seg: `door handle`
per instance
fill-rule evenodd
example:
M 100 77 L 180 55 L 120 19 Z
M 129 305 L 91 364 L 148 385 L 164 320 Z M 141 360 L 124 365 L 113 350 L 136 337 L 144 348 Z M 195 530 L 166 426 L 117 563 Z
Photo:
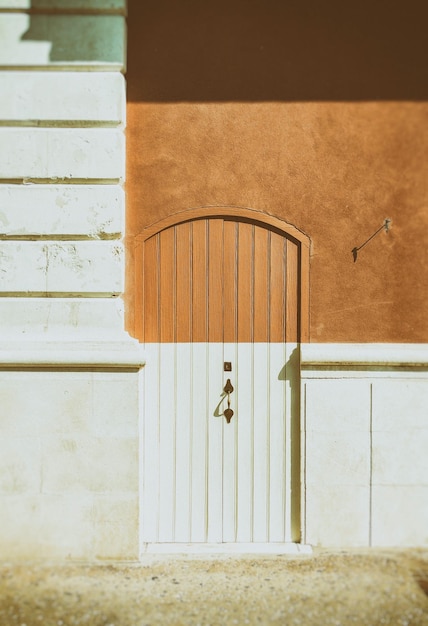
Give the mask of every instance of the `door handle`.
M 227 423 L 230 423 L 232 417 L 234 413 L 234 412 L 230 407 L 231 402 L 230 401 L 230 395 L 234 390 L 234 388 L 229 378 L 227 380 L 223 390 L 227 395 L 227 407 L 223 413 L 226 419 Z
M 227 381 L 225 385 L 224 390 L 228 395 L 228 396 L 234 391 L 234 387 L 233 387 L 231 382 L 230 379 L 227 379 Z

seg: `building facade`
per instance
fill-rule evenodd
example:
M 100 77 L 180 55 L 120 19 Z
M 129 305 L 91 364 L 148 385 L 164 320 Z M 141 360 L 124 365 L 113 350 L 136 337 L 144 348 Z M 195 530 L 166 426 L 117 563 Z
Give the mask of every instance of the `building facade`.
M 316 7 L 316 3 L 190 2 L 183 7 L 169 0 L 126 3 L 122 0 L 0 0 L 0 322 L 0 447 L 0 545 L 7 558 L 137 559 L 152 550 L 303 550 L 306 545 L 333 547 L 408 547 L 428 545 L 428 463 L 427 234 L 428 95 L 424 75 L 422 2 L 405 15 L 395 2 L 386 14 L 368 5 Z

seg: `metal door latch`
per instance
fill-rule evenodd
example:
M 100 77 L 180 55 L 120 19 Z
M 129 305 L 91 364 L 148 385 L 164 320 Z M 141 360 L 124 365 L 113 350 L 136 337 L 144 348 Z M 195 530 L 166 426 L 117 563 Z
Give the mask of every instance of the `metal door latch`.
M 227 403 L 228 405 L 223 414 L 225 416 L 227 423 L 230 423 L 232 417 L 234 413 L 234 412 L 230 407 L 231 402 L 230 401 L 230 395 L 234 390 L 234 388 L 230 380 L 228 378 L 224 387 L 224 391 L 227 395 Z

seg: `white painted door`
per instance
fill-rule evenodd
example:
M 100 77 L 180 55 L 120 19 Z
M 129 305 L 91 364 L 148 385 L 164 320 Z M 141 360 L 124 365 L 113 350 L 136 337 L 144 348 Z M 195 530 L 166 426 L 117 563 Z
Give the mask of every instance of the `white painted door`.
M 141 538 L 143 543 L 250 543 L 291 542 L 299 539 L 298 369 L 296 351 L 299 330 L 298 305 L 299 244 L 266 224 L 222 216 L 177 223 L 154 234 L 144 241 L 142 261 L 143 302 L 141 326 L 147 353 L 146 366 L 143 373 L 142 482 Z M 229 398 L 233 416 L 228 424 L 223 414 L 228 405 L 224 387 L 228 378 L 234 389 Z M 225 363 L 231 363 L 231 371 L 225 371 Z

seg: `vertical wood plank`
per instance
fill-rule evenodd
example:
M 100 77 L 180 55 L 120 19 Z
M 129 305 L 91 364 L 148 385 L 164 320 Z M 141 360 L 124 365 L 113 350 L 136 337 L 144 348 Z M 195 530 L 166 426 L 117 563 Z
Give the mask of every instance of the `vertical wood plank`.
M 176 231 L 176 342 L 191 342 L 191 241 L 191 223 L 184 223 L 175 227 Z
M 162 382 L 159 377 L 158 366 L 160 345 L 156 343 L 147 343 L 146 350 L 148 367 L 143 369 L 143 416 L 142 439 L 142 478 L 143 504 L 141 516 L 142 523 L 141 534 L 142 542 L 157 542 L 158 534 L 159 490 L 159 406 L 160 386 Z
M 285 393 L 284 389 L 286 376 L 285 362 L 285 348 L 283 343 L 270 343 L 270 368 L 271 372 L 269 393 L 270 397 L 270 466 L 269 474 L 270 478 L 269 494 L 270 498 L 270 517 L 269 540 L 273 542 L 281 542 L 285 540 L 285 518 L 286 514 L 285 505 L 285 480 L 286 476 L 285 441 Z
M 191 374 L 192 378 L 191 413 L 192 426 L 191 459 L 191 540 L 197 542 L 205 542 L 207 538 L 207 502 L 208 494 L 207 489 L 208 477 L 207 473 L 208 419 L 208 377 L 207 373 L 208 361 L 208 344 L 204 342 L 194 343 L 192 345 L 192 367 Z
M 193 233 L 192 240 L 192 273 L 193 277 L 192 284 L 192 341 L 197 342 L 205 342 L 208 340 L 207 323 L 207 301 L 208 297 L 207 272 L 207 220 L 196 220 L 192 226 Z
M 175 229 L 167 229 L 160 234 L 160 268 L 159 272 L 160 280 L 160 342 L 174 342 L 175 319 L 176 315 L 175 304 Z
M 208 246 L 208 342 L 223 342 L 223 220 L 217 219 L 209 219 Z
M 269 302 L 268 285 L 268 237 L 269 233 L 266 229 L 259 227 L 255 227 L 254 238 L 254 342 L 267 342 L 269 338 L 268 327 L 268 306 Z
M 161 382 L 161 392 L 158 399 L 159 405 L 159 531 L 158 541 L 174 541 L 175 515 L 176 502 L 175 497 L 175 427 L 176 411 L 175 374 L 176 364 L 175 345 L 171 343 L 160 343 L 159 374 Z
M 223 541 L 236 541 L 237 510 L 237 434 L 238 430 L 237 401 L 236 387 L 237 383 L 237 336 L 237 253 L 238 225 L 234 222 L 226 220 L 223 227 L 223 240 L 224 244 L 223 257 L 224 268 L 223 289 L 223 338 L 224 342 L 223 351 L 223 361 L 230 361 L 232 365 L 232 372 L 223 372 L 223 384 L 230 378 L 235 390 L 231 395 L 231 407 L 234 412 L 231 423 L 227 424 L 226 420 L 222 417 L 223 431 Z M 222 406 L 222 412 L 228 406 L 226 397 Z
M 236 536 L 237 469 L 237 441 L 238 423 L 237 406 L 236 399 L 237 397 L 235 389 L 230 398 L 231 402 L 231 407 L 234 412 L 231 422 L 227 424 L 226 419 L 222 417 L 223 429 L 223 542 L 236 542 Z M 225 343 L 223 346 L 223 360 L 228 361 L 232 363 L 232 372 L 223 372 L 223 387 L 229 377 L 233 386 L 236 389 L 237 345 L 234 341 L 233 343 Z M 225 398 L 220 409 L 222 413 L 227 406 L 227 398 Z
M 223 339 L 225 343 L 228 343 L 237 341 L 237 242 L 237 226 L 236 222 L 225 220 L 223 228 L 223 309 Z
M 238 257 L 237 261 L 238 265 L 237 276 L 237 291 L 238 331 L 238 342 L 249 342 L 253 340 L 253 282 L 254 278 L 253 273 L 253 225 L 245 223 L 239 223 L 238 228 Z
M 238 357 L 235 392 L 236 396 L 236 417 L 238 424 L 238 438 L 237 453 L 238 457 L 237 494 L 237 542 L 253 542 L 253 447 L 254 443 L 253 430 L 253 400 L 251 390 L 253 386 L 253 343 L 237 343 Z
M 191 474 L 192 470 L 191 459 L 191 412 L 192 397 L 191 372 L 191 357 L 192 343 L 176 343 L 176 387 L 175 462 L 176 509 L 175 516 L 175 540 L 181 542 L 187 542 L 191 540 L 190 534 L 191 524 Z
M 253 386 L 252 392 L 254 417 L 254 515 L 253 541 L 264 542 L 268 540 L 268 527 L 269 491 L 268 487 L 269 481 L 269 453 L 270 409 L 269 396 L 270 378 L 273 373 L 270 368 L 269 355 L 269 344 L 265 342 L 254 343 Z
M 155 342 L 160 340 L 159 311 L 159 236 L 156 235 L 145 242 L 144 248 L 143 265 L 144 278 L 143 287 L 143 320 L 144 342 Z
M 207 538 L 209 542 L 222 542 L 222 520 L 223 514 L 222 510 L 223 498 L 222 488 L 223 482 L 223 442 L 222 438 L 223 424 L 223 417 L 216 415 L 216 409 L 221 399 L 223 388 L 223 361 L 223 343 L 213 342 L 208 344 L 209 357 L 208 362 L 208 528 Z
M 285 341 L 285 239 L 277 233 L 271 232 L 271 250 L 270 273 L 270 342 L 281 342 Z
M 296 244 L 289 240 L 285 240 L 286 246 L 286 291 L 285 295 L 286 303 L 286 341 L 290 342 L 294 342 L 298 341 L 298 249 Z

